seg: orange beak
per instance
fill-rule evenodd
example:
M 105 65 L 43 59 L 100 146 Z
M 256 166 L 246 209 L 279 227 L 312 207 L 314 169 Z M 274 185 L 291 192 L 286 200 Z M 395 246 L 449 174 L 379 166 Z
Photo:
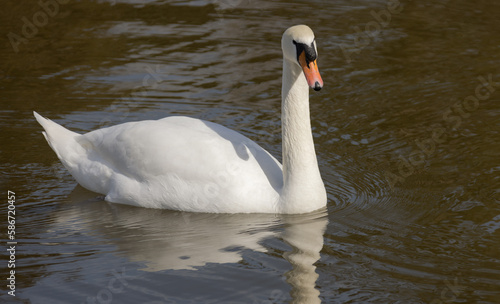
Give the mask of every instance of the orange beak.
M 319 72 L 317 64 L 317 61 L 315 60 L 311 62 L 307 62 L 305 55 L 305 52 L 302 52 L 299 56 L 299 62 L 302 68 L 308 84 L 310 88 L 312 88 L 317 91 L 319 91 L 323 86 L 323 81 Z

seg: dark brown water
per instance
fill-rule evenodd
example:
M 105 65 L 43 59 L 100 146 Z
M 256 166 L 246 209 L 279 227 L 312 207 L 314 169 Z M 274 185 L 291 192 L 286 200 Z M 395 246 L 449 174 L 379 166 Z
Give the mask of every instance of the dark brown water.
M 493 1 L 305 1 L 297 2 L 245 0 L 183 1 L 44 1 L 45 9 L 36 1 L 4 1 L 0 15 L 0 70 L 1 214 L 2 252 L 8 250 L 8 190 L 15 192 L 16 298 L 7 294 L 6 279 L 0 286 L 2 301 L 12 303 L 292 303 L 500 303 L 500 39 L 500 3 Z M 288 26 L 305 23 L 315 31 L 319 54 L 319 65 L 326 87 L 311 95 L 311 114 L 317 154 L 329 197 L 328 212 L 301 216 L 192 214 L 107 204 L 75 184 L 46 143 L 32 115 L 34 110 L 75 131 L 86 132 L 106 125 L 182 114 L 218 122 L 249 136 L 277 157 L 281 154 L 280 138 L 281 34 Z M 3 254 L 1 279 L 8 278 L 9 255 Z

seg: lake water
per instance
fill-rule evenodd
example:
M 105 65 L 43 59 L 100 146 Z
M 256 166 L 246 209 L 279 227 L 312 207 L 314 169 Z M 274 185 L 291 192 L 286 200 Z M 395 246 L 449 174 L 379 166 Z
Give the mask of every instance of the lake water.
M 9 303 L 461 303 L 500 303 L 500 41 L 500 2 L 481 0 L 467 1 L 286 1 L 234 0 L 121 0 L 103 1 L 44 0 L 3 3 L 0 21 L 0 84 L 1 200 L 2 278 L 0 302 Z M 319 66 L 325 85 L 320 92 L 311 91 L 311 116 L 318 160 L 329 198 L 327 210 L 299 216 L 197 214 L 137 208 L 103 202 L 98 196 L 79 187 L 51 151 L 33 117 L 33 109 L 76 132 L 84 132 L 119 123 L 183 114 L 220 123 L 251 138 L 281 160 L 280 99 L 281 75 L 281 35 L 290 25 L 307 23 L 315 32 L 319 56 Z M 8 227 L 8 191 L 15 192 L 15 230 Z M 7 235 L 15 231 L 15 263 L 9 262 Z M 15 264 L 15 297 L 7 294 L 9 278 L 10 264 Z

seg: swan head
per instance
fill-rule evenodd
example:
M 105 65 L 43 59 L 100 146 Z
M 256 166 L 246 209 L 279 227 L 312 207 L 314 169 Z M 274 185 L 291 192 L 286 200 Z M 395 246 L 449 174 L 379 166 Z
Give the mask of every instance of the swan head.
M 284 59 L 300 66 L 303 71 L 308 84 L 312 88 L 318 92 L 323 86 L 323 82 L 318 70 L 317 61 L 317 49 L 313 31 L 307 25 L 297 25 L 289 28 L 284 32 L 281 43 L 284 56 Z

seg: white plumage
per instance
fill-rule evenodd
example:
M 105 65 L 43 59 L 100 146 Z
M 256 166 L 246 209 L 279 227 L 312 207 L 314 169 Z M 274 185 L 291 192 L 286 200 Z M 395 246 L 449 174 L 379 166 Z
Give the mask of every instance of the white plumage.
M 303 213 L 318 209 L 326 205 L 326 193 L 318 169 L 310 126 L 308 93 L 310 77 L 319 77 L 314 86 L 317 90 L 321 79 L 318 73 L 308 77 L 307 82 L 298 60 L 299 50 L 296 43 L 316 48 L 312 31 L 305 25 L 289 28 L 283 36 L 284 68 L 283 87 L 283 153 L 284 167 L 272 156 L 253 141 L 237 132 L 215 123 L 187 117 L 175 116 L 161 119 L 126 123 L 94 131 L 81 135 L 70 131 L 34 112 L 36 119 L 45 130 L 44 136 L 59 158 L 75 179 L 85 188 L 106 195 L 106 201 L 146 207 L 198 212 L 231 213 Z

